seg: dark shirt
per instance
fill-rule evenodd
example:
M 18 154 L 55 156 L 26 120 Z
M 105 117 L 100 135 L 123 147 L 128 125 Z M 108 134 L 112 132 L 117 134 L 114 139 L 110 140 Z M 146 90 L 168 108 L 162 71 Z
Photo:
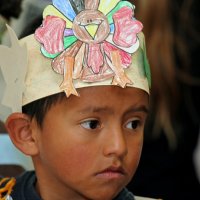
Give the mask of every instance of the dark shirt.
M 31 172 L 26 172 L 17 178 L 17 182 L 14 188 L 13 187 L 13 191 L 11 194 L 11 198 L 12 196 L 13 200 L 41 200 L 41 199 L 38 195 L 35 190 L 36 178 L 35 172 L 33 171 L 29 171 Z M 123 189 L 115 199 L 116 200 L 135 200 L 133 194 L 126 189 Z

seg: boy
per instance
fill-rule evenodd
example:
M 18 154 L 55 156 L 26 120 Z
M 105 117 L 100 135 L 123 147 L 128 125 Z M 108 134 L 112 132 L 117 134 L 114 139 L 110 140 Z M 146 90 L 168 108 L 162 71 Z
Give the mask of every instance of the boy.
M 3 92 L 1 96 L 1 117 L 6 119 L 6 126 L 11 139 L 17 148 L 27 155 L 32 156 L 35 172 L 26 172 L 16 179 L 16 183 L 11 192 L 14 179 L 2 181 L 5 186 L 0 194 L 2 199 L 25 200 L 63 200 L 67 199 L 74 200 L 88 199 L 97 200 L 125 200 L 144 199 L 131 194 L 125 187 L 134 175 L 140 158 L 142 147 L 144 126 L 148 111 L 149 101 L 150 74 L 146 58 L 144 38 L 141 32 L 142 24 L 133 17 L 134 6 L 128 2 L 116 0 L 112 1 L 64 1 L 56 0 L 44 10 L 44 18 L 42 26 L 37 29 L 35 33 L 21 40 L 19 44 L 11 29 L 9 28 L 12 44 L 12 49 L 1 47 L 0 51 L 1 81 L 1 87 Z M 26 44 L 27 52 L 23 49 Z M 28 52 L 28 61 L 25 57 Z

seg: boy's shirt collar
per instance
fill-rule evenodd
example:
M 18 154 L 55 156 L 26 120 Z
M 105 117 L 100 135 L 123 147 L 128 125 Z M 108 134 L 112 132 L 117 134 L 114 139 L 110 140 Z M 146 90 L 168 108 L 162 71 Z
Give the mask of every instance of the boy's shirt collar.
M 125 188 L 124 188 L 114 200 L 135 200 L 134 195 L 129 191 Z
M 17 178 L 17 182 L 15 186 L 11 195 L 12 199 L 15 200 L 41 200 L 41 199 L 38 195 L 35 190 L 35 184 L 37 179 L 34 171 L 29 171 L 31 172 L 26 172 Z M 135 200 L 135 199 L 132 193 L 130 192 L 125 188 L 119 194 L 114 200 Z

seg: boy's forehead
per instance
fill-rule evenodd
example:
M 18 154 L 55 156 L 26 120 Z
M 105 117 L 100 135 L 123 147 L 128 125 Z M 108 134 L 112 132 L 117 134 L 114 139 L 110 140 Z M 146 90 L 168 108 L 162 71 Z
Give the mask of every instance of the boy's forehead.
M 10 35 L 12 46 L 11 48 L 0 46 L 0 77 L 1 87 L 0 102 L 1 118 L 5 119 L 9 113 L 13 112 L 20 111 L 22 106 L 42 98 L 58 93 L 65 92 L 67 97 L 74 95 L 79 95 L 77 88 L 104 86 L 118 86 L 122 88 L 131 87 L 141 89 L 149 94 L 150 82 L 150 72 L 146 55 L 144 35 L 141 31 L 143 26 L 134 16 L 134 12 L 135 6 L 126 1 L 105 2 L 100 0 L 98 4 L 93 3 L 89 4 L 85 1 L 75 9 L 76 4 L 70 5 L 64 1 L 62 6 L 55 1 L 46 7 L 43 14 L 44 18 L 41 26 L 37 29 L 35 33 L 23 39 L 19 42 L 12 30 L 8 28 Z
M 134 112 L 139 111 L 148 112 L 149 102 L 149 95 L 144 91 L 138 88 L 128 87 L 124 89 L 117 86 L 93 86 L 95 87 L 79 88 L 78 91 L 81 96 L 77 97 L 73 95 L 68 98 L 62 98 L 62 101 L 57 102 L 57 106 L 63 107 L 60 110 L 61 112 L 65 110 L 69 111 L 69 109 L 73 110 L 74 108 L 79 114 L 96 113 L 107 113 L 112 114 L 118 111 L 123 110 L 123 112 L 127 111 L 128 109 L 134 111 Z
M 98 96 L 106 97 L 107 96 L 113 97 L 111 96 L 117 96 L 117 97 L 122 99 L 126 97 L 133 96 L 135 96 L 137 99 L 138 94 L 145 94 L 148 96 L 149 96 L 148 93 L 143 90 L 139 89 L 141 88 L 130 87 L 122 88 L 118 86 L 104 85 L 100 85 L 98 86 L 88 87 L 78 88 L 77 90 L 80 95 L 81 96 L 77 97 L 73 95 L 68 98 L 80 99 L 83 97 L 92 98 L 90 97 L 94 96 L 92 97 L 97 96 L 98 99 Z

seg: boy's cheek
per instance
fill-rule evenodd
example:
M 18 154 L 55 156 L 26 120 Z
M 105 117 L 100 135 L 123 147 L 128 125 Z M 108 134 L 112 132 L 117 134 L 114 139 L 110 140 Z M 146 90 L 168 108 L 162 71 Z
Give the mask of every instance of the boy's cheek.
M 76 146 L 70 148 L 66 150 L 66 154 L 63 155 L 63 159 L 66 159 L 66 155 L 67 157 L 67 162 L 69 158 L 70 163 L 69 161 L 68 164 L 68 170 L 70 171 L 74 171 L 75 169 L 80 170 L 86 169 L 90 169 L 92 164 L 95 162 L 95 157 L 97 157 L 97 155 L 95 156 L 91 149 L 89 149 L 85 146 L 80 146 L 76 145 Z
M 131 145 L 131 141 L 128 145 L 129 145 L 128 152 L 126 159 L 126 167 L 129 173 L 130 174 L 134 174 L 138 166 L 141 156 L 143 144 L 143 138 L 140 138 L 137 142 L 133 144 L 133 142 Z

